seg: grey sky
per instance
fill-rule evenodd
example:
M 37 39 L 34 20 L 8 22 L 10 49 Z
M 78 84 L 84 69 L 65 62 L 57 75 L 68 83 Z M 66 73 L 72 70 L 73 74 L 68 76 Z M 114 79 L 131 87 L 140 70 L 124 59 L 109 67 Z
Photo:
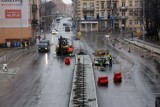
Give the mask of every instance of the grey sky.
M 71 4 L 73 2 L 70 0 L 63 0 L 63 2 L 67 4 Z

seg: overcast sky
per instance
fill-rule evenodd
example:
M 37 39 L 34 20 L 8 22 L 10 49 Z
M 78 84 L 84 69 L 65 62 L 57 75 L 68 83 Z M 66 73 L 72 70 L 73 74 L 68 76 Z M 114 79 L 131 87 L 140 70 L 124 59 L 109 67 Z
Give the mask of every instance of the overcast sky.
M 69 4 L 73 3 L 70 1 L 72 0 L 62 0 L 65 2 L 63 3 Z

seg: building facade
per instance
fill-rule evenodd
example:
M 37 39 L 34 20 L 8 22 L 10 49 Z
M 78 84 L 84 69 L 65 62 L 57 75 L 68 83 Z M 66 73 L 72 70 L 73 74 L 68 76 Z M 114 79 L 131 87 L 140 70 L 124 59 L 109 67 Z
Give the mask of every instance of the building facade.
M 105 31 L 110 29 L 114 31 L 136 31 L 134 30 L 139 29 L 143 28 L 141 27 L 143 22 L 142 18 L 143 14 L 142 10 L 143 2 L 142 0 L 73 0 L 73 2 L 72 4 L 74 9 L 73 12 L 73 19 L 74 23 L 77 27 L 79 31 Z
M 3 44 L 7 42 L 13 43 L 11 42 L 20 42 L 25 40 L 29 40 L 31 41 L 35 40 L 35 39 L 37 35 L 38 30 L 37 30 L 39 26 L 39 0 L 22 0 L 22 2 L 17 1 L 11 2 L 5 2 L 1 1 L 0 6 L 1 10 L 0 17 L 0 35 L 1 39 L 0 40 L 0 44 Z

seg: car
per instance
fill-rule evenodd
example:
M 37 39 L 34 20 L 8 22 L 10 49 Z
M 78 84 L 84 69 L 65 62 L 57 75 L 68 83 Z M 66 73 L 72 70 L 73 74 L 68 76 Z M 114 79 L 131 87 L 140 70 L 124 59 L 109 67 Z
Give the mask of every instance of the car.
M 65 32 L 70 32 L 70 27 L 68 26 L 65 27 Z
M 155 99 L 155 107 L 160 107 L 160 97 L 158 95 Z
M 94 61 L 94 66 L 97 66 L 106 67 L 109 63 L 108 59 L 104 57 L 100 57 L 102 58 L 95 58 Z
M 67 23 L 63 23 L 63 26 L 69 26 L 69 24 Z
M 54 29 L 52 31 L 53 36 L 54 34 L 58 34 L 58 30 Z
M 50 50 L 50 44 L 49 40 L 41 40 L 38 45 L 38 52 L 49 52 Z
M 60 18 L 57 17 L 56 19 L 56 23 L 60 23 Z

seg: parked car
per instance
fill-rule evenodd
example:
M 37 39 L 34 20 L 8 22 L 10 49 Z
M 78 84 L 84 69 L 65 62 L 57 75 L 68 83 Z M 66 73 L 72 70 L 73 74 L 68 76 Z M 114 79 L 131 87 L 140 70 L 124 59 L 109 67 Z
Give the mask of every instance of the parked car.
M 69 26 L 69 24 L 67 23 L 63 23 L 63 26 Z
M 50 50 L 50 44 L 49 40 L 41 40 L 38 45 L 38 52 L 49 52 Z
M 53 35 L 58 34 L 58 31 L 55 29 L 53 29 L 52 32 Z
M 65 32 L 70 32 L 70 27 L 68 26 L 65 27 Z

